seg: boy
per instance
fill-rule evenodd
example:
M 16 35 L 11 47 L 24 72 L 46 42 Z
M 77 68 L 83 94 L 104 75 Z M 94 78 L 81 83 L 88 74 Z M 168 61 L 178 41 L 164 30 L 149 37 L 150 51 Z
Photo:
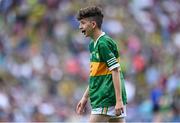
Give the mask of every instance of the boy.
M 86 90 L 82 98 L 78 104 L 76 108 L 76 112 L 79 114 L 82 114 L 86 104 L 89 97 L 90 99 L 92 109 L 90 117 L 90 122 L 108 122 L 112 121 L 117 122 L 125 122 L 124 118 L 126 114 L 126 111 L 125 106 L 127 102 L 123 76 L 120 70 L 119 55 L 117 47 L 115 41 L 103 32 L 101 30 L 101 26 L 103 19 L 103 15 L 100 8 L 96 6 L 91 6 L 86 8 L 80 9 L 78 13 L 77 18 L 80 23 L 79 27 L 82 32 L 86 37 L 90 37 L 92 40 L 89 45 L 90 55 L 90 70 L 89 85 Z M 111 27 L 114 28 L 116 27 Z

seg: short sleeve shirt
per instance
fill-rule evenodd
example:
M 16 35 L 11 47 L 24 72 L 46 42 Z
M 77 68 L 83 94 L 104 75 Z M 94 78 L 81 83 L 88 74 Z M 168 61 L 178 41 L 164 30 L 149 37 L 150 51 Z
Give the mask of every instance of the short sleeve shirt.
M 115 93 L 112 77 L 112 73 L 111 70 L 113 70 L 115 68 L 120 67 L 119 52 L 115 41 L 105 34 L 104 34 L 100 36 L 96 42 L 92 41 L 91 41 L 89 45 L 90 55 L 90 68 L 89 87 L 89 92 L 92 109 L 93 108 L 113 106 L 114 106 L 116 102 Z M 127 103 L 126 92 L 124 83 L 124 79 L 122 74 L 120 71 L 121 87 L 123 103 L 125 104 Z

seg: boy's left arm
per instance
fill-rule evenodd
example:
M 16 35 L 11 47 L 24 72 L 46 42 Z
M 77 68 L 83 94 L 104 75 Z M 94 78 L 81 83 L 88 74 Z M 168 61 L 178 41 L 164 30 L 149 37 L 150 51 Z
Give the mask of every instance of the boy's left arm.
M 115 67 L 117 68 L 112 69 L 112 75 L 113 81 L 115 92 L 116 99 L 116 103 L 115 107 L 116 113 L 117 116 L 122 115 L 120 114 L 124 112 L 123 109 L 122 95 L 121 92 L 121 85 L 120 72 L 119 67 Z

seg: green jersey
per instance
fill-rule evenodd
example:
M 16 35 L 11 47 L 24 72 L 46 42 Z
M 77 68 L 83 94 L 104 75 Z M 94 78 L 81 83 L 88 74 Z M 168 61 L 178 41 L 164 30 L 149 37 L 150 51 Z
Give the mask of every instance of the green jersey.
M 120 67 L 119 59 L 119 55 L 116 43 L 108 36 L 104 33 L 99 36 L 99 38 L 95 41 L 97 42 L 91 41 L 89 45 L 90 55 L 90 69 L 89 92 L 90 100 L 92 108 L 106 107 L 111 106 L 115 106 L 116 102 L 115 91 L 112 78 L 112 74 L 111 70 L 115 68 Z M 120 72 L 121 85 L 121 89 L 123 104 L 125 104 L 127 103 L 126 92 L 124 83 L 124 79 L 122 73 Z

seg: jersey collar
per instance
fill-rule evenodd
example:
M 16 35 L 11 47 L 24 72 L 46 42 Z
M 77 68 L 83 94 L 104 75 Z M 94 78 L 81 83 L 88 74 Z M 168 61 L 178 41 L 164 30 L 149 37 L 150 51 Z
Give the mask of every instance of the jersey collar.
M 105 32 L 102 32 L 100 36 L 98 37 L 94 43 L 94 49 L 100 37 L 104 36 L 105 34 Z

